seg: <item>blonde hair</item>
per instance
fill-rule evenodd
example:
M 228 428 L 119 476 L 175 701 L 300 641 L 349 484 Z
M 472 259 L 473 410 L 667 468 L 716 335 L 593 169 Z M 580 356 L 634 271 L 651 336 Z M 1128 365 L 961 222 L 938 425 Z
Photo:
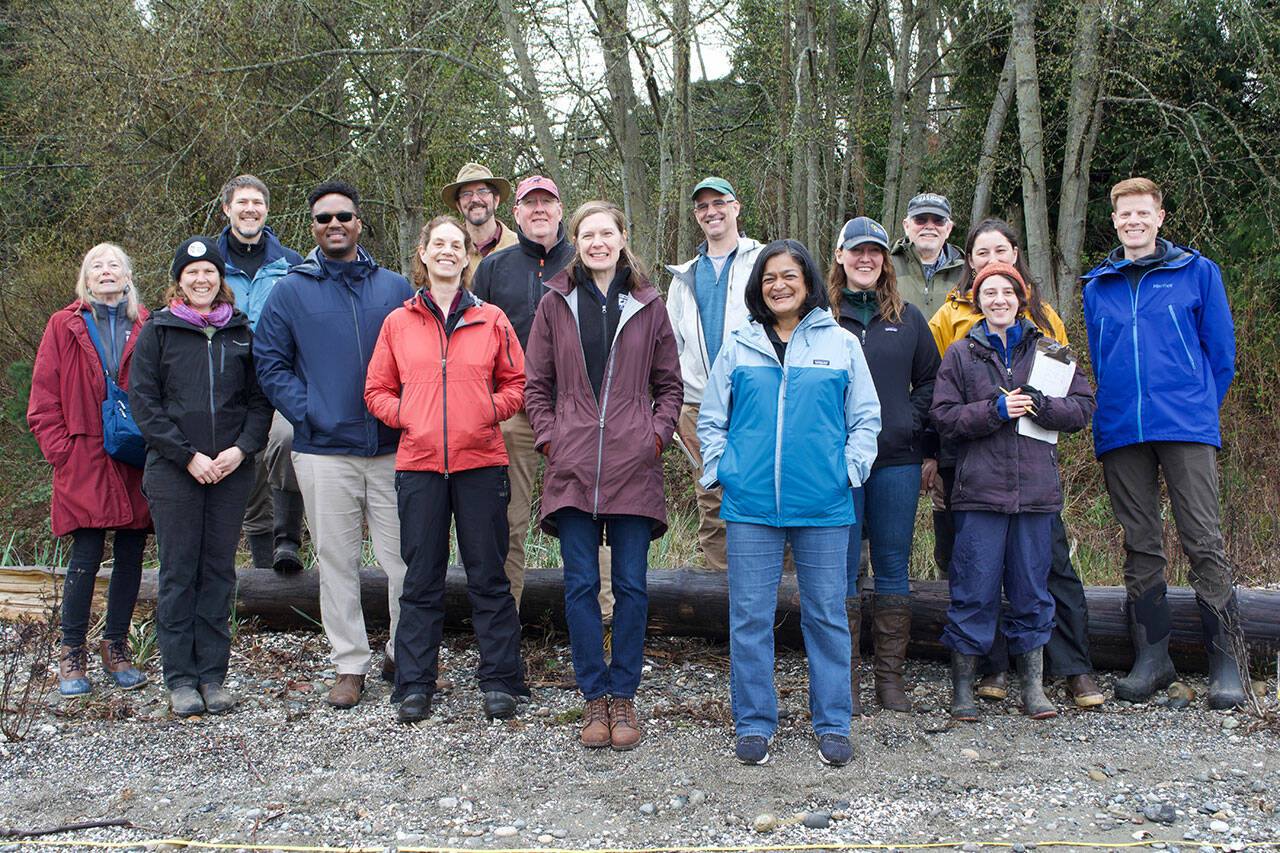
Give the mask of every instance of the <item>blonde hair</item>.
M 896 272 L 891 260 L 889 252 L 878 245 L 873 244 L 883 257 L 881 272 L 873 288 L 876 297 L 878 311 L 885 320 L 895 323 L 900 323 L 905 304 L 898 290 L 896 280 Z M 844 268 L 838 258 L 834 258 L 828 274 L 827 289 L 833 315 L 837 320 L 841 316 L 839 307 L 843 292 L 848 282 Z M 837 245 L 837 254 L 841 248 Z
M 627 266 L 636 274 L 632 276 L 631 287 L 636 286 L 636 275 L 648 278 L 642 262 L 632 253 L 626 234 L 625 214 L 618 206 L 610 202 L 601 200 L 592 200 L 584 203 L 575 210 L 570 221 L 569 234 L 575 245 L 574 255 L 569 265 L 570 274 L 577 267 L 583 266 L 580 250 L 577 243 L 577 234 L 582 222 L 590 216 L 601 213 L 611 216 L 624 238 L 620 253 L 619 266 Z
M 458 219 L 451 215 L 443 214 L 435 217 L 424 225 L 412 255 L 411 262 L 413 280 L 416 287 L 420 289 L 430 285 L 429 275 L 420 255 L 420 250 L 426 247 L 433 231 L 443 225 L 451 225 L 461 232 L 463 236 L 467 263 L 463 263 L 460 276 L 462 289 L 469 290 L 471 275 L 470 256 L 473 249 L 473 242 L 469 233 Z
M 1156 183 L 1144 177 L 1136 177 L 1123 180 L 1113 186 L 1110 192 L 1111 203 L 1114 211 L 1118 199 L 1125 196 L 1138 195 L 1151 195 L 1155 202 L 1157 209 L 1162 208 L 1162 192 Z
M 124 300 L 127 316 L 132 320 L 138 319 L 140 302 L 132 280 L 132 264 L 130 259 L 121 247 L 113 243 L 103 242 L 90 249 L 83 259 L 76 285 L 76 294 L 82 303 L 88 304 L 94 300 L 88 285 L 88 276 L 92 262 L 105 255 L 112 255 L 121 263 L 126 281 Z

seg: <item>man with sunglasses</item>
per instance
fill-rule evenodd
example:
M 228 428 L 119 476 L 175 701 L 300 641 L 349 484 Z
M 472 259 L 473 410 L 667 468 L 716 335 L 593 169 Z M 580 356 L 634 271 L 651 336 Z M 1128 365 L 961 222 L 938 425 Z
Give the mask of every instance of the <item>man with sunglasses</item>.
M 676 340 L 684 386 L 684 399 L 677 427 L 678 435 L 700 469 L 701 465 L 700 446 L 697 437 L 697 423 L 702 397 L 711 367 L 727 335 L 749 319 L 744 297 L 746 282 L 762 245 L 757 241 L 740 235 L 737 227 L 741 206 L 729 181 L 711 175 L 696 185 L 692 194 L 692 212 L 705 237 L 694 258 L 682 264 L 667 266 L 673 276 L 666 304 Z M 720 489 L 705 490 L 695 476 L 694 485 L 699 511 L 699 542 L 708 569 L 727 570 L 725 524 L 720 518 Z
M 446 185 L 441 192 L 441 198 L 446 206 L 457 210 L 471 239 L 472 245 L 469 264 L 473 279 L 480 261 L 492 253 L 517 243 L 518 239 L 514 230 L 504 225 L 495 215 L 498 206 L 505 202 L 511 193 L 510 183 L 505 179 L 495 177 L 488 167 L 475 163 L 466 163 L 461 167 L 453 183 Z
M 362 519 L 367 523 L 378 564 L 387 575 L 391 631 L 383 667 L 384 677 L 394 672 L 393 652 L 405 569 L 400 550 L 394 464 L 400 434 L 370 415 L 363 398 L 366 370 L 385 317 L 414 295 L 404 276 L 378 266 L 357 241 L 362 231 L 357 190 L 347 183 L 337 181 L 320 184 L 308 195 L 316 249 L 278 281 L 261 313 L 253 341 L 260 384 L 275 408 L 294 425 L 292 460 L 303 497 L 320 576 L 321 621 L 330 644 L 336 679 L 326 701 L 336 708 L 351 708 L 359 702 L 372 656 L 361 607 L 359 570 L 363 546 Z
M 930 319 L 944 303 L 947 295 L 963 276 L 964 256 L 961 250 L 947 242 L 954 226 L 949 202 L 943 195 L 925 192 L 909 200 L 903 227 L 906 236 L 895 244 L 890 253 L 897 279 L 898 290 L 903 299 L 919 308 Z

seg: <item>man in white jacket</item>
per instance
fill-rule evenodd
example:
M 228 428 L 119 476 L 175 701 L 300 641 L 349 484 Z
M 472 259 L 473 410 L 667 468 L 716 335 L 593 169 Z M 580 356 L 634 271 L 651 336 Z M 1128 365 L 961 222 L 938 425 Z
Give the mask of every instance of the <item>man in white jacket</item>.
M 700 469 L 702 463 L 697 435 L 697 421 L 702 397 L 713 362 L 728 334 L 749 319 L 744 299 L 745 284 L 762 244 L 738 234 L 738 218 L 741 208 L 731 184 L 722 178 L 709 176 L 696 185 L 692 194 L 694 216 L 706 238 L 694 258 L 680 265 L 667 266 L 673 277 L 666 302 L 678 349 L 684 384 L 684 401 L 676 431 Z M 695 491 L 700 514 L 699 541 L 708 569 L 727 570 L 725 524 L 720 518 L 720 489 L 705 490 L 695 479 Z

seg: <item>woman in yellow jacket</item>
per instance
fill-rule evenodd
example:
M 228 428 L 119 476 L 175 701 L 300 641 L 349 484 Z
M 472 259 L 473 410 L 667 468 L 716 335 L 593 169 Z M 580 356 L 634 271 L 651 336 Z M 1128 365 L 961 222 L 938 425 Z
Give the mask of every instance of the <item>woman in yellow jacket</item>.
M 957 287 L 948 294 L 943 305 L 932 317 L 929 325 L 941 355 L 952 343 L 963 338 L 982 315 L 974 312 L 968 297 L 975 274 L 993 260 L 1014 265 L 1028 286 L 1028 316 L 1045 335 L 1069 345 L 1065 325 L 1052 307 L 1042 301 L 1037 284 L 1029 273 L 1014 231 L 1004 220 L 989 218 L 979 223 L 969 231 L 965 245 L 966 269 Z M 1092 676 L 1088 639 L 1087 606 L 1081 581 L 1073 568 L 1065 528 L 1059 515 L 1053 521 L 1053 555 L 1048 587 L 1056 605 L 1054 631 L 1045 649 L 1045 674 L 1064 678 L 1077 706 L 1084 707 L 1099 705 L 1105 699 Z M 954 532 L 949 503 L 955 472 L 955 452 L 944 444 L 940 451 L 934 496 L 935 560 L 943 571 L 949 570 Z M 983 676 L 977 686 L 977 694 L 984 699 L 1001 700 L 1007 695 L 1008 654 L 1003 635 L 997 634 L 996 643 L 982 664 Z

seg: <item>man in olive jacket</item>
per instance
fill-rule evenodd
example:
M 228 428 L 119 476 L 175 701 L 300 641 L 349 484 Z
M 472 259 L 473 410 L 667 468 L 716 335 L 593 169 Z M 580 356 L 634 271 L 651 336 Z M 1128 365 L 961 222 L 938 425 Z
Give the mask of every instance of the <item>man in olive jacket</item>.
M 897 279 L 898 290 L 903 299 L 919 308 L 927 320 L 944 304 L 947 295 L 959 282 L 963 275 L 964 256 L 962 251 L 947 242 L 954 226 L 949 202 L 944 196 L 933 193 L 922 193 L 909 201 L 903 224 L 906 237 L 897 242 L 890 253 Z

